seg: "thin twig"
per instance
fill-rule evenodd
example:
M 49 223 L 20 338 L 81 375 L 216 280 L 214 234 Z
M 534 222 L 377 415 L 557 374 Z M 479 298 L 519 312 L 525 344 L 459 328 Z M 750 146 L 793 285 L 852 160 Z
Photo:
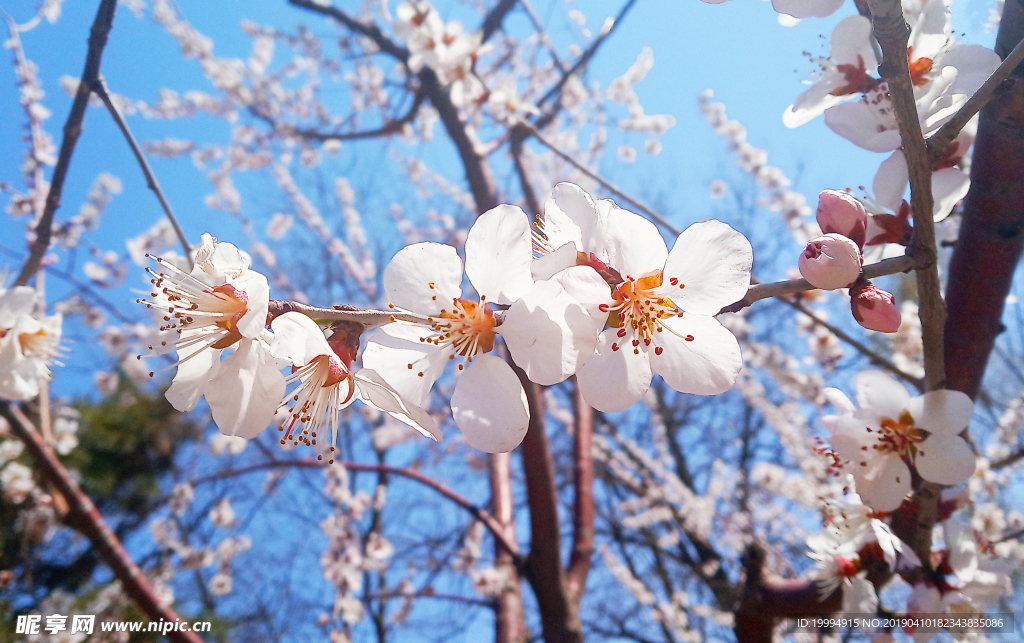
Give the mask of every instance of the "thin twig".
M 87 537 L 101 558 L 106 562 L 128 596 L 135 601 L 152 622 L 162 621 L 175 622 L 179 617 L 171 607 L 163 605 L 149 581 L 124 548 L 91 501 L 81 489 L 64 466 L 45 443 L 36 429 L 18 408 L 8 402 L 0 402 L 0 413 L 37 462 L 45 477 L 67 501 L 70 510 L 65 519 L 69 525 Z M 171 631 L 164 635 L 176 643 L 202 643 L 202 639 L 192 632 Z
M 766 298 L 776 297 L 780 298 L 816 289 L 804 279 L 794 279 L 776 282 L 752 284 L 743 299 L 725 308 L 720 312 L 735 312 L 750 305 L 754 302 Z M 891 257 L 863 267 L 861 274 L 865 279 L 873 279 L 878 277 L 907 272 L 915 268 L 915 258 L 908 255 L 903 255 L 899 257 Z
M 524 123 L 520 126 L 547 148 L 591 179 L 597 182 L 606 189 L 638 209 L 646 215 L 653 221 L 675 235 L 681 234 L 681 230 L 669 222 L 662 216 L 644 204 L 599 175 L 595 173 L 571 156 L 563 152 L 555 145 L 549 141 L 532 125 Z
M 103 101 L 115 122 L 127 141 L 146 178 L 147 185 L 156 195 L 181 244 L 190 267 L 193 263 L 191 246 L 188 241 L 148 162 L 125 120 L 121 111 L 111 98 L 103 76 L 98 76 L 92 84 L 92 90 Z
M 967 124 L 995 95 L 997 89 L 1024 60 L 1024 40 L 1021 40 L 991 75 L 957 112 L 951 119 L 941 126 L 939 130 L 926 140 L 932 168 L 937 166 L 949 145 Z
M 350 471 L 395 475 L 415 481 L 432 489 L 466 510 L 489 529 L 496 540 L 512 556 L 517 568 L 521 568 L 523 561 L 517 544 L 506 537 L 505 531 L 497 520 L 489 513 L 446 485 L 412 468 L 380 464 L 339 461 L 335 463 Z M 193 480 L 191 484 L 195 486 L 214 481 L 265 470 L 294 467 L 299 468 L 325 469 L 328 465 L 311 457 L 301 459 L 274 459 L 262 463 L 220 472 Z
M 413 103 L 404 115 L 396 119 L 389 119 L 380 127 L 370 130 L 361 130 L 343 133 L 321 132 L 315 129 L 303 128 L 297 128 L 290 124 L 278 122 L 254 108 L 250 110 L 253 115 L 267 123 L 277 132 L 288 135 L 294 135 L 308 140 L 319 141 L 345 141 L 360 140 L 387 136 L 401 132 L 404 127 L 415 119 L 426 96 L 425 92 L 420 89 L 415 92 Z
M 825 328 L 869 359 L 872 364 L 881 367 L 907 382 L 911 384 L 921 392 L 924 388 L 924 381 L 920 378 L 916 377 L 905 372 L 889 360 L 854 338 L 841 329 L 820 318 L 798 301 L 785 297 L 779 297 L 779 300 L 807 316 L 815 323 Z
M 73 153 L 81 132 L 93 84 L 99 76 L 102 57 L 117 6 L 117 0 L 102 0 L 90 31 L 86 61 L 70 112 L 64 126 L 62 143 L 52 177 L 43 212 L 35 228 L 36 237 L 30 248 L 29 256 L 21 270 L 15 284 L 24 286 L 38 270 L 50 244 L 53 220 L 56 209 L 60 206 L 63 187 Z
M 872 15 L 873 31 L 883 52 L 883 59 L 879 67 L 880 75 L 885 79 L 898 123 L 902 144 L 908 167 L 911 191 L 911 205 L 914 223 L 914 236 L 908 252 L 923 262 L 916 267 L 927 387 L 929 391 L 943 388 L 945 381 L 943 340 L 946 314 L 936 262 L 937 256 L 933 216 L 932 173 L 928 147 L 922 133 L 910 71 L 907 50 L 910 29 L 904 18 L 900 0 L 867 0 Z
M 994 462 L 989 465 L 989 470 L 998 470 L 1010 466 L 1023 459 L 1024 459 L 1024 448 L 1023 448 Z
M 270 300 L 268 318 L 271 320 L 288 312 L 297 312 L 318 320 L 355 322 L 361 324 L 365 330 L 379 327 L 392 322 L 401 321 L 430 325 L 432 318 L 412 313 L 396 310 L 391 311 L 373 310 L 363 310 L 351 308 L 321 308 L 300 303 L 277 300 Z

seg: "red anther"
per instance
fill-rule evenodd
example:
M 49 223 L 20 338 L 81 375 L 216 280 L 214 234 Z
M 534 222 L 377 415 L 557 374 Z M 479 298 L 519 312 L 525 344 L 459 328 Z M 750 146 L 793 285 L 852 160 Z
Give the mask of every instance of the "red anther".
M 617 343 L 613 343 L 612 345 L 612 349 L 613 351 L 617 351 L 618 349 L 618 345 Z
M 602 312 L 608 312 L 609 308 L 607 304 L 600 304 L 598 309 Z
M 678 281 L 678 278 L 672 277 L 669 281 L 672 286 L 677 285 Z
M 663 348 L 659 346 L 657 347 L 655 347 L 655 354 L 657 355 L 661 355 L 663 351 Z
M 684 340 L 690 342 L 694 341 L 694 336 L 692 335 L 686 335 L 684 339 L 686 339 Z
M 617 333 L 617 336 L 621 338 L 625 336 L 627 332 L 625 328 L 621 328 Z
M 639 340 L 634 339 L 631 344 L 635 347 L 637 347 L 639 344 Z

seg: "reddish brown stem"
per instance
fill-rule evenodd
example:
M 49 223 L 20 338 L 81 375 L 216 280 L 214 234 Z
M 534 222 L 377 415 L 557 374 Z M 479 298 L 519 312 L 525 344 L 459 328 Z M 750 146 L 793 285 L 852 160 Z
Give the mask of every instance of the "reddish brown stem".
M 44 476 L 64 498 L 68 504 L 69 511 L 64 519 L 70 526 L 87 537 L 121 584 L 126 594 L 139 605 L 152 622 L 162 620 L 173 622 L 180 617 L 168 606 L 162 605 L 149 581 L 124 548 L 91 501 L 76 483 L 67 470 L 50 449 L 32 424 L 19 409 L 8 403 L 0 403 L 0 413 L 10 425 L 12 430 L 23 443 L 38 465 Z M 176 643 L 202 643 L 202 639 L 192 632 L 167 632 L 168 638 Z
M 962 225 L 948 269 L 947 296 L 949 316 L 946 322 L 946 373 L 949 387 L 976 397 L 996 338 L 1002 330 L 1003 309 L 1024 244 L 1024 183 L 1020 180 L 1024 173 L 1024 66 L 1018 66 L 1010 77 L 999 86 L 994 97 L 981 112 L 971 168 L 971 188 L 964 200 Z M 1004 8 L 995 50 L 1003 58 L 1024 38 L 1024 4 L 1009 1 Z
M 526 643 L 529 639 L 529 633 L 526 627 L 521 595 L 521 588 L 516 561 L 507 549 L 496 541 L 495 567 L 508 573 L 508 582 L 504 590 L 497 600 L 499 604 L 496 610 L 495 635 L 495 643 Z M 503 527 L 505 540 L 515 543 L 514 504 L 511 474 L 511 458 L 509 452 L 490 455 L 490 481 L 492 492 L 492 509 L 495 519 Z
M 583 594 L 594 550 L 594 515 L 592 437 L 593 427 L 593 410 L 583 398 L 577 384 L 575 388 L 574 482 L 575 494 L 573 510 L 573 541 L 566 581 L 567 590 L 571 601 L 577 609 Z

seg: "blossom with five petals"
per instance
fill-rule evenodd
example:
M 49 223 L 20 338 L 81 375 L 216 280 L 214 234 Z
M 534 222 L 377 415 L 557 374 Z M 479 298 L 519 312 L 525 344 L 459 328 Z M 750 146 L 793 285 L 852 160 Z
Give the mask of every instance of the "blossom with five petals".
M 714 220 L 693 224 L 679 235 L 671 253 L 652 222 L 620 208 L 609 200 L 596 201 L 580 187 L 570 183 L 559 183 L 546 203 L 540 239 L 550 252 L 547 261 L 568 260 L 583 252 L 589 265 L 603 274 L 612 286 L 612 303 L 606 306 L 608 328 L 601 334 L 596 353 L 576 375 L 583 396 L 591 406 L 607 413 L 625 410 L 644 396 L 655 373 L 659 375 L 677 391 L 707 395 L 718 394 L 732 387 L 743 364 L 737 339 L 714 318 L 721 309 L 741 299 L 749 288 L 752 251 L 749 242 L 730 226 Z
M 363 354 L 364 366 L 375 371 L 404 398 L 421 407 L 429 405 L 429 392 L 448 362 L 460 357 L 466 362 L 458 364 L 459 375 L 451 401 L 454 420 L 472 447 L 489 452 L 507 452 L 520 443 L 528 427 L 529 415 L 525 393 L 515 372 L 501 359 L 489 354 L 500 332 L 514 360 L 533 382 L 546 385 L 558 383 L 576 372 L 593 352 L 605 316 L 600 307 L 610 301 L 607 284 L 591 269 L 570 264 L 535 280 L 529 219 L 518 207 L 501 205 L 480 216 L 470 230 L 466 242 L 465 273 L 480 296 L 477 301 L 462 297 L 463 263 L 453 247 L 436 243 L 415 243 L 398 252 L 385 269 L 383 282 L 392 306 L 429 317 L 429 326 L 399 322 L 385 325 L 370 336 Z M 493 305 L 509 307 L 499 316 Z
M 967 479 L 975 471 L 975 456 L 966 442 L 959 434 L 966 428 L 973 414 L 973 402 L 963 392 L 948 390 L 933 391 L 912 399 L 901 383 L 881 371 L 867 370 L 857 374 L 857 398 L 861 408 L 857 409 L 845 395 L 836 389 L 825 389 L 826 396 L 842 415 L 822 417 L 822 422 L 832 435 L 832 446 L 836 454 L 851 463 L 859 494 L 867 506 L 880 511 L 896 510 L 911 490 L 911 473 L 908 465 L 912 464 L 923 479 L 940 484 L 951 485 Z
M 5 291 L 0 288 L 0 399 L 13 400 L 28 400 L 38 395 L 40 383 L 49 380 L 51 375 L 49 365 L 55 357 L 59 356 L 63 317 L 59 314 L 38 319 L 32 315 L 37 299 L 36 292 L 29 287 L 17 286 Z

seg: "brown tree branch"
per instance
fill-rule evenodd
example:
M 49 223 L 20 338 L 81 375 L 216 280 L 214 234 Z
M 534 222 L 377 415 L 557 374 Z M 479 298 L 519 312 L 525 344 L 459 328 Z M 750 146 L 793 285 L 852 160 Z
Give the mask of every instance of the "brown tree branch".
M 495 569 L 507 572 L 506 585 L 498 599 L 495 611 L 495 643 L 527 643 L 530 639 L 526 625 L 521 593 L 519 572 L 522 568 L 521 561 L 514 558 L 509 551 L 496 540 Z M 492 493 L 492 509 L 496 522 L 502 526 L 505 539 L 509 542 L 516 543 L 511 463 L 511 453 L 498 453 L 489 455 L 490 473 L 490 482 Z
M 103 51 L 107 41 L 116 9 L 117 0 L 102 0 L 90 31 L 86 61 L 70 112 L 64 126 L 62 143 L 52 177 L 43 212 L 35 228 L 36 237 L 30 248 L 29 255 L 14 285 L 25 285 L 38 270 L 50 244 L 54 214 L 61 203 L 62 191 L 73 153 L 82 129 L 92 87 L 99 76 Z
M 405 114 L 396 119 L 387 119 L 383 125 L 374 129 L 340 133 L 324 132 L 308 128 L 297 128 L 290 124 L 277 121 L 255 109 L 250 110 L 253 115 L 270 125 L 275 131 L 290 135 L 294 135 L 307 140 L 320 141 L 347 141 L 368 139 L 388 136 L 399 133 L 408 124 L 414 121 L 425 98 L 425 93 L 421 90 L 417 90 L 414 94 L 414 99 L 412 104 Z
M 509 554 L 516 567 L 521 567 L 524 563 L 515 539 L 506 538 L 506 528 L 492 515 L 449 487 L 415 469 L 382 464 L 338 461 L 348 471 L 395 475 L 415 481 L 428 487 L 467 511 L 490 531 L 498 544 Z M 324 463 L 313 458 L 293 459 L 280 459 L 274 458 L 269 461 L 216 473 L 192 480 L 194 486 L 260 471 L 293 467 L 300 468 L 324 469 Z
M 1019 450 L 1000 459 L 990 464 L 989 468 L 994 471 L 1010 466 L 1024 459 L 1024 449 L 1019 449 Z
M 914 86 L 910 75 L 907 49 L 910 29 L 904 18 L 900 0 L 867 0 L 872 16 L 873 31 L 884 55 L 878 71 L 886 82 L 897 120 L 909 171 L 911 192 L 911 206 L 914 223 L 914 236 L 907 253 L 926 263 L 927 267 L 918 267 L 916 273 L 922 329 L 927 390 L 942 389 L 946 379 L 944 366 L 943 331 L 946 314 L 936 262 L 937 257 L 933 216 L 933 199 L 931 185 L 931 164 L 926 143 L 922 133 L 914 93 Z
M 364 310 L 349 306 L 330 308 L 321 308 L 297 302 L 276 300 L 269 300 L 268 323 L 275 318 L 288 312 L 298 312 L 316 320 L 355 322 L 361 324 L 364 330 L 380 327 L 385 324 L 397 321 L 402 321 L 421 324 L 430 323 L 430 318 L 416 314 L 397 310 Z
M 182 246 L 186 258 L 190 266 L 192 265 L 192 249 L 187 239 L 148 162 L 125 120 L 121 111 L 113 101 L 108 91 L 104 78 L 100 76 L 94 80 L 91 89 L 103 102 L 128 143 L 146 179 L 148 188 L 154 192 L 164 212 L 171 224 Z
M 410 54 L 406 48 L 396 43 L 385 35 L 374 23 L 363 23 L 343 10 L 316 0 L 288 0 L 289 4 L 329 17 L 352 31 L 368 38 L 376 45 L 379 50 L 390 55 L 403 63 L 408 61 Z
M 575 494 L 573 508 L 573 538 L 569 563 L 566 574 L 566 589 L 569 599 L 578 611 L 591 566 L 594 549 L 594 521 L 595 515 L 593 491 L 594 469 L 592 450 L 592 438 L 594 423 L 594 415 L 593 410 L 583 397 L 574 377 L 574 411 L 575 415 L 574 440 L 574 484 Z
M 949 317 L 946 323 L 946 368 L 949 387 L 966 393 L 973 398 L 977 396 L 996 337 L 1002 330 L 1003 310 L 1024 245 L 1024 182 L 1020 181 L 1024 174 L 1024 67 L 1018 65 L 1010 78 L 999 85 L 994 97 L 981 111 L 971 170 L 971 187 L 964 201 L 959 237 L 948 267 L 947 292 Z M 1024 36 L 1024 4 L 1009 1 L 1004 7 L 995 49 L 1002 58 L 1019 48 Z
M 106 562 L 128 596 L 139 605 L 152 622 L 163 620 L 173 622 L 179 617 L 171 607 L 162 605 L 149 581 L 132 559 L 91 501 L 84 493 L 30 422 L 18 408 L 8 402 L 0 402 L 0 416 L 7 420 L 13 432 L 23 443 L 36 462 L 46 479 L 64 497 L 70 509 L 65 517 L 67 524 L 88 538 L 100 557 Z M 202 639 L 192 632 L 173 631 L 166 634 L 170 640 L 176 643 L 202 643 Z

